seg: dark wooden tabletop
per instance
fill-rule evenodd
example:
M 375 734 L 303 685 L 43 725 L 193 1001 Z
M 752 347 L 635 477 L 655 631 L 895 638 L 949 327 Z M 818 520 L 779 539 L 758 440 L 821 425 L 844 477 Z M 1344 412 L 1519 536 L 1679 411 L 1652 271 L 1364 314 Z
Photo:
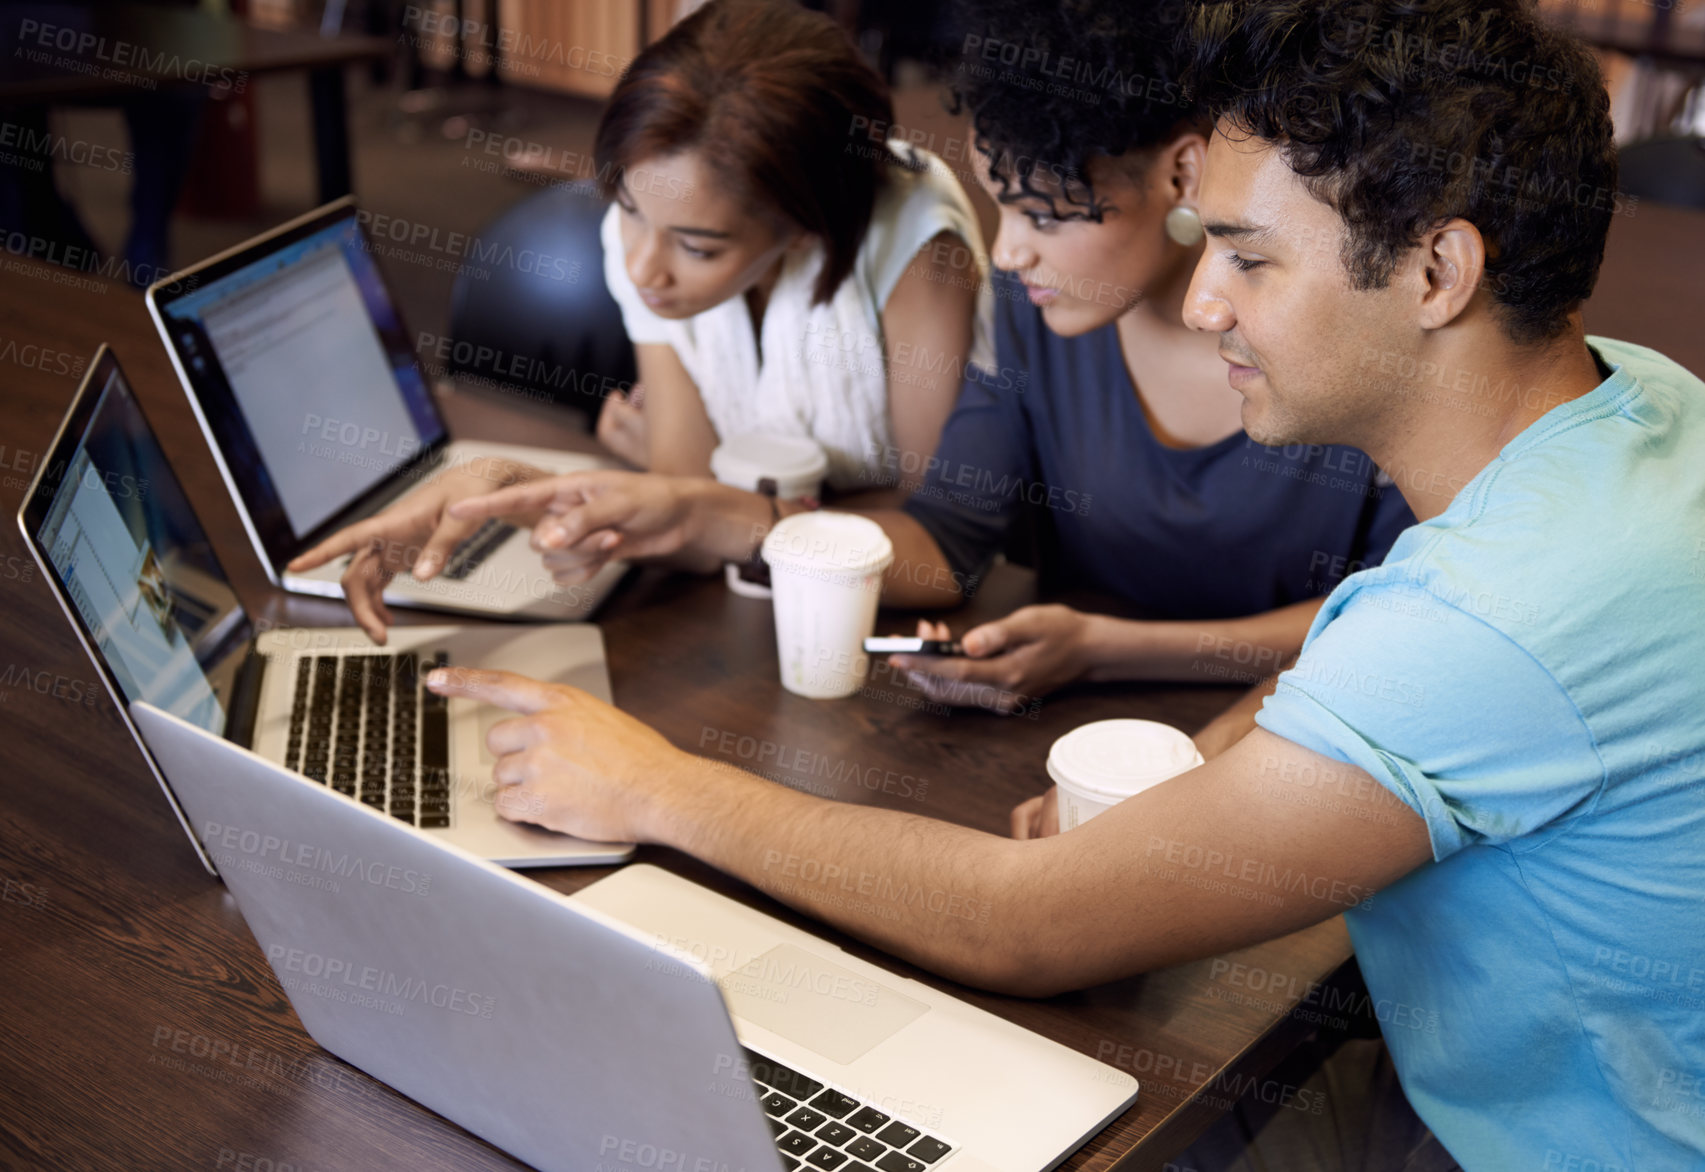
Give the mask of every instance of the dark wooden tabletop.
M 386 57 L 393 48 L 384 38 L 355 35 L 322 36 L 312 29 L 260 29 L 234 17 L 147 4 L 0 4 L 0 101 L 46 101 L 94 98 L 175 84 L 230 85 L 237 90 L 244 75 L 295 69 L 310 69 Z
M 232 902 L 199 865 L 9 520 L 0 531 L 0 855 L 0 1028 L 7 1034 L 0 1092 L 0 1167 L 39 1168 L 503 1169 L 515 1161 L 321 1051 L 304 1033 Z M 1234 697 L 1235 688 L 1125 686 L 1076 691 L 1044 701 L 1034 719 L 919 712 L 880 679 L 867 694 L 831 703 L 801 699 L 779 687 L 769 604 L 733 597 L 719 582 L 648 571 L 635 575 L 601 613 L 617 703 L 694 752 L 724 730 L 928 781 L 922 800 L 845 785 L 840 800 L 887 805 L 1003 834 L 1011 805 L 1045 788 L 1043 764 L 1051 740 L 1078 724 L 1115 715 L 1157 718 L 1192 730 Z M 1320 1020 L 1348 1017 L 1348 936 L 1338 920 L 1228 956 L 1038 1002 L 961 990 L 827 930 L 832 941 L 1134 1074 L 1143 1084 L 1138 1103 L 1063 1165 L 1068 1169 L 1159 1168 Z M 113 344 L 246 605 L 272 623 L 345 625 L 341 603 L 286 597 L 266 585 L 137 294 L 116 284 L 0 257 L 0 509 L 12 514 L 96 344 Z M 1604 284 L 1632 300 L 1608 311 L 1622 335 L 1705 365 L 1665 290 L 1688 285 L 1705 250 L 1705 216 L 1641 210 L 1616 227 Z M 544 408 L 463 390 L 444 399 L 455 431 L 494 439 L 583 445 L 570 424 Z M 793 922 L 803 918 L 675 852 L 644 850 L 640 856 Z M 1001 613 L 1033 595 L 1029 574 L 1007 568 L 955 624 Z M 608 871 L 563 869 L 530 874 L 555 889 L 572 892 Z

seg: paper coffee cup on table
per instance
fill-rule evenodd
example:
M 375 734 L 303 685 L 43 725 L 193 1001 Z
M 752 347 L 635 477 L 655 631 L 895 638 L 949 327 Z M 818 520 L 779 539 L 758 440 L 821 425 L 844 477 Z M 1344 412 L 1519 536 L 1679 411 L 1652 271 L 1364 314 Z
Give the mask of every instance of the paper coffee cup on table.
M 731 438 L 713 450 L 710 465 L 714 478 L 726 485 L 787 500 L 818 496 L 829 465 L 824 450 L 814 441 L 805 437 L 748 432 Z M 762 565 L 727 563 L 724 570 L 729 589 L 742 596 L 765 598 L 772 596 Z
M 816 510 L 784 518 L 766 537 L 761 551 L 771 570 L 780 678 L 787 690 L 812 698 L 840 698 L 858 690 L 864 674 L 863 640 L 873 633 L 884 572 L 893 559 L 893 545 L 879 524 L 858 515 Z
M 1060 831 L 1068 831 L 1132 795 L 1204 763 L 1192 739 L 1176 728 L 1158 722 L 1134 719 L 1117 719 L 1089 723 L 1059 738 L 1050 749 L 1046 769 L 1057 786 Z

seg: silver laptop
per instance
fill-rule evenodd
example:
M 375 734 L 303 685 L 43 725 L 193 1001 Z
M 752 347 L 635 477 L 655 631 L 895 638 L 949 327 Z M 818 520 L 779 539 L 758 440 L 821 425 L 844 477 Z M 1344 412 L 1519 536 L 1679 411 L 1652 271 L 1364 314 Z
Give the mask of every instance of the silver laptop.
M 631 865 L 567 898 L 360 806 L 180 719 L 138 702 L 133 717 L 203 838 L 215 847 L 229 888 L 309 1034 L 324 1048 L 539 1169 L 733 1172 L 799 1168 L 859 1172 L 1037 1172 L 1054 1167 L 1134 1101 L 1138 1084 L 1122 1072 L 658 868 Z M 361 876 L 328 887 L 319 859 L 371 859 L 395 884 Z M 268 853 L 268 835 L 286 844 Z
M 307 573 L 287 573 L 287 563 L 326 537 L 389 506 L 440 470 L 492 455 L 515 459 L 559 474 L 603 465 L 592 456 L 504 444 L 452 441 L 377 263 L 352 198 L 345 197 L 154 284 L 145 296 L 150 311 L 258 557 L 275 585 L 300 593 L 340 597 L 344 558 Z M 565 587 L 552 581 L 522 530 L 493 519 L 464 541 L 437 577 L 421 583 L 405 572 L 396 576 L 384 595 L 386 603 L 460 613 L 545 620 L 586 618 L 613 588 L 626 568 L 614 562 L 586 584 Z
M 398 627 L 385 648 L 378 648 L 357 628 L 293 628 L 257 631 L 233 590 L 110 350 L 99 349 L 18 512 L 28 546 L 122 714 L 132 700 L 147 700 L 370 806 L 510 866 L 606 863 L 629 858 L 632 845 L 591 843 L 499 817 L 484 730 L 507 712 L 435 696 L 421 687 L 426 671 L 440 662 L 501 667 L 578 686 L 609 699 L 601 633 L 591 624 Z M 196 842 L 195 832 L 174 801 L 180 821 Z M 172 790 L 156 767 L 155 774 L 172 801 Z M 206 843 L 197 844 L 211 871 Z

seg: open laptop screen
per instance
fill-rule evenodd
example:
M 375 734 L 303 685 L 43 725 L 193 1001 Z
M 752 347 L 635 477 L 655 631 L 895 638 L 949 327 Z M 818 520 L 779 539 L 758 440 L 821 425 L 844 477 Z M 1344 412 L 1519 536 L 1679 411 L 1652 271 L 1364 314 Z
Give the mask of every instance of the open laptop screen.
M 26 526 L 97 658 L 126 701 L 142 699 L 220 735 L 226 730 L 230 692 L 250 637 L 250 624 L 110 352 L 96 367 L 26 508 Z
M 197 286 L 156 296 L 163 325 L 262 540 L 275 563 L 288 559 L 348 510 L 447 435 L 394 306 L 362 234 L 355 207 L 346 205 L 301 229 L 271 236 L 208 268 Z

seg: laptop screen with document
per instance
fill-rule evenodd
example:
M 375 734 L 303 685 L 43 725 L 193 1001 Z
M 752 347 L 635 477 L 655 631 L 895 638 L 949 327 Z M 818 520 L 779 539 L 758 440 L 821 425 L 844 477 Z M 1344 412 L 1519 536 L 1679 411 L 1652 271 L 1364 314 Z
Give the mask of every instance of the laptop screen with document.
M 153 294 L 161 323 L 261 540 L 276 565 L 335 528 L 341 516 L 449 437 L 369 247 L 354 205 L 346 202 L 243 248 L 186 281 Z
M 252 633 L 250 623 L 110 352 L 98 364 L 24 510 L 25 529 L 103 669 L 126 701 L 142 699 L 217 734 L 226 732 L 231 692 Z

